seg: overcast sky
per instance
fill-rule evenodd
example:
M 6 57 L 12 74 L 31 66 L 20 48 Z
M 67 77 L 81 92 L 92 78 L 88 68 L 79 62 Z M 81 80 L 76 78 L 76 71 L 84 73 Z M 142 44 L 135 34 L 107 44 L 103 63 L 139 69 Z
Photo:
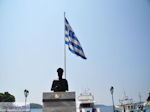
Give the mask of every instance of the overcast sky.
M 115 89 L 114 94 L 115 104 L 119 104 L 118 100 L 122 98 L 125 91 L 128 96 L 134 99 L 134 101 L 139 101 L 138 93 L 140 93 L 143 101 L 145 101 L 150 91 L 150 23 L 150 0 L 0 0 L 0 92 L 7 91 L 16 96 L 16 101 L 20 102 L 24 102 L 24 89 L 28 89 L 30 93 L 28 99 L 29 102 L 42 103 L 42 93 L 50 91 L 51 85 L 53 80 L 58 78 L 56 71 L 58 67 L 64 67 L 64 23 L 64 11 L 66 12 L 66 16 L 69 22 L 76 34 L 84 50 L 87 60 L 85 60 L 73 54 L 67 49 L 67 79 L 69 83 L 69 91 L 76 91 L 76 97 L 87 88 L 94 94 L 96 102 L 100 104 L 110 105 L 112 104 L 110 92 L 110 87 L 113 85 Z

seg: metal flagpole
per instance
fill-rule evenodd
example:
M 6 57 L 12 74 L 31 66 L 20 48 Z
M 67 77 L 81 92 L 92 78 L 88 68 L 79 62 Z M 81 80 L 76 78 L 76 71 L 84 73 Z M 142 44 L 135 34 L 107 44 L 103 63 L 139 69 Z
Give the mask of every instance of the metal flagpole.
M 65 11 L 64 14 L 64 68 L 65 78 L 66 80 L 66 51 L 65 38 Z

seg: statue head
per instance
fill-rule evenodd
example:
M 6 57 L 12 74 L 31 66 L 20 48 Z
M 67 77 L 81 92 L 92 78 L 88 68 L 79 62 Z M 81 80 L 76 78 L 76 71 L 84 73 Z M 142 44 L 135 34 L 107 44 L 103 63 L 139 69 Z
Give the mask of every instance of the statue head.
M 63 71 L 63 69 L 62 68 L 58 68 L 57 71 L 59 79 L 62 79 Z

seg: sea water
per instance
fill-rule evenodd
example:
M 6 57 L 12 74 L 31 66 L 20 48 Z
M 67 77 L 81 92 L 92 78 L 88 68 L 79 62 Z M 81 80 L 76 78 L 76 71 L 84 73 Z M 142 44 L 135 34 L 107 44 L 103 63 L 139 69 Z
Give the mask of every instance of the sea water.
M 113 112 L 113 111 L 112 107 L 105 107 L 101 106 L 96 108 L 100 108 L 100 112 Z M 31 112 L 43 112 L 43 110 L 41 109 L 31 109 Z
M 31 112 L 43 112 L 43 110 L 41 109 L 31 109 Z

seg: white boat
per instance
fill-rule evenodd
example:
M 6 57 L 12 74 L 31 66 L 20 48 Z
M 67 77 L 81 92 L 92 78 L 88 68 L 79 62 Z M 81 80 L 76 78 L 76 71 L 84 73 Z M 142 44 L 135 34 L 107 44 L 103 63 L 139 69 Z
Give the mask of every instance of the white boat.
M 94 96 L 88 91 L 90 90 L 85 90 L 85 92 L 80 94 L 80 95 L 77 99 L 77 112 L 100 112 L 100 109 L 95 107 L 95 103 Z
M 145 112 L 150 112 L 150 92 L 149 95 L 147 99 L 147 102 L 144 103 L 144 109 L 147 111 Z
M 122 104 L 117 106 L 120 110 L 121 109 L 122 112 L 146 112 L 145 108 L 144 107 L 144 102 L 139 101 L 141 102 L 133 102 L 133 99 L 129 98 L 127 97 L 129 96 L 124 95 L 124 98 L 121 100 L 118 101 Z

